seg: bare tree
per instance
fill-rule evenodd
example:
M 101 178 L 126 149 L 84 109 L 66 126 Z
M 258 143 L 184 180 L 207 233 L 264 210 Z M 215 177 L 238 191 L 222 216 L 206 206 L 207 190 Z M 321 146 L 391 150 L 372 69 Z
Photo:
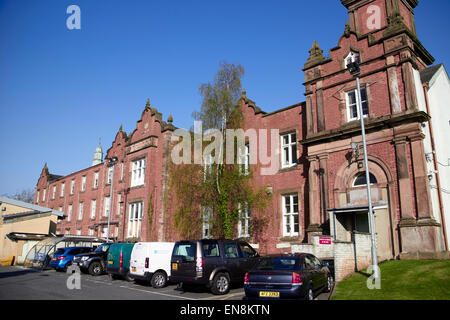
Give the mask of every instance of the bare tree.
M 33 189 L 23 189 L 22 191 L 18 191 L 14 194 L 4 194 L 4 196 L 9 198 L 25 202 L 30 203 L 34 203 L 34 197 L 35 193 Z

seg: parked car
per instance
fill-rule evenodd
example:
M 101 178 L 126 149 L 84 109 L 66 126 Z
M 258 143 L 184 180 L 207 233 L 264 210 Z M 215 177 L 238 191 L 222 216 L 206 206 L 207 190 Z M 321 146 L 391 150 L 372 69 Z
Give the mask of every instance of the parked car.
M 257 252 L 246 242 L 233 240 L 217 240 L 203 239 L 205 240 L 181 241 L 176 242 L 173 251 L 171 261 L 171 281 L 183 285 L 187 284 L 204 285 L 211 290 L 213 294 L 219 295 L 228 293 L 232 282 L 242 283 L 246 272 L 250 270 L 257 263 L 259 256 Z
M 49 264 L 50 267 L 55 269 L 58 271 L 66 271 L 67 269 L 72 263 L 74 256 L 78 254 L 90 252 L 94 249 L 90 247 L 68 247 L 66 248 L 60 248 L 56 250 Z
M 107 259 L 106 272 L 110 275 L 112 279 L 122 278 L 128 281 L 132 281 L 133 280 L 130 276 L 129 272 L 130 260 L 132 250 L 135 244 L 133 243 L 116 243 L 110 245 L 108 252 Z
M 261 258 L 255 267 L 245 275 L 244 285 L 245 295 L 245 299 L 302 299 L 313 300 L 321 291 L 331 291 L 332 278 L 326 263 L 321 262 L 318 258 L 310 254 L 301 253 L 299 254 L 293 254 L 271 255 Z
M 130 275 L 133 279 L 148 282 L 155 288 L 161 288 L 166 286 L 169 277 L 171 273 L 170 266 L 172 253 L 175 242 L 139 242 L 134 245 L 131 255 L 130 266 Z
M 82 272 L 91 274 L 91 275 L 95 276 L 103 274 L 106 270 L 106 260 L 109 248 L 112 243 L 104 243 L 99 246 L 92 252 L 80 254 L 76 255 L 73 259 L 72 263 L 78 265 L 78 266 Z

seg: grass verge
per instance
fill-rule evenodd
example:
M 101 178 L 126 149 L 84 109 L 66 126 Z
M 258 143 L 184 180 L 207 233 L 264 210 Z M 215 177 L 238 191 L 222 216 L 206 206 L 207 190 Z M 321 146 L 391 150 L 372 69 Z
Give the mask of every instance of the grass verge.
M 368 275 L 365 270 L 358 272 L 341 282 L 337 284 L 333 300 L 450 300 L 450 260 L 397 260 L 384 262 L 379 265 L 381 274 L 381 289 L 376 289 L 370 290 L 367 286 Z

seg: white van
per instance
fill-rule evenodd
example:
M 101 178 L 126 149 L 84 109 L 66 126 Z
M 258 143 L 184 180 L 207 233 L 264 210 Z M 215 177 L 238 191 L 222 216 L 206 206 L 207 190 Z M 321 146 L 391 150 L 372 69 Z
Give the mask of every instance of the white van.
M 143 280 L 150 283 L 155 288 L 161 288 L 165 286 L 170 275 L 171 270 L 170 265 L 173 248 L 175 243 L 173 242 L 139 242 L 134 245 L 131 255 L 130 262 L 130 269 L 129 273 L 132 278 L 138 280 Z

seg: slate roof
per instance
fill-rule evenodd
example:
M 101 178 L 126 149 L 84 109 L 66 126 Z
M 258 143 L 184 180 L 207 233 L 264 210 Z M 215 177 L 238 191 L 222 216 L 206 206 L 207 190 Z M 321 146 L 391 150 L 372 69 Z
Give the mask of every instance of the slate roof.
M 421 81 L 424 83 L 429 83 L 433 77 L 439 70 L 442 66 L 443 68 L 443 64 L 439 64 L 420 71 Z

